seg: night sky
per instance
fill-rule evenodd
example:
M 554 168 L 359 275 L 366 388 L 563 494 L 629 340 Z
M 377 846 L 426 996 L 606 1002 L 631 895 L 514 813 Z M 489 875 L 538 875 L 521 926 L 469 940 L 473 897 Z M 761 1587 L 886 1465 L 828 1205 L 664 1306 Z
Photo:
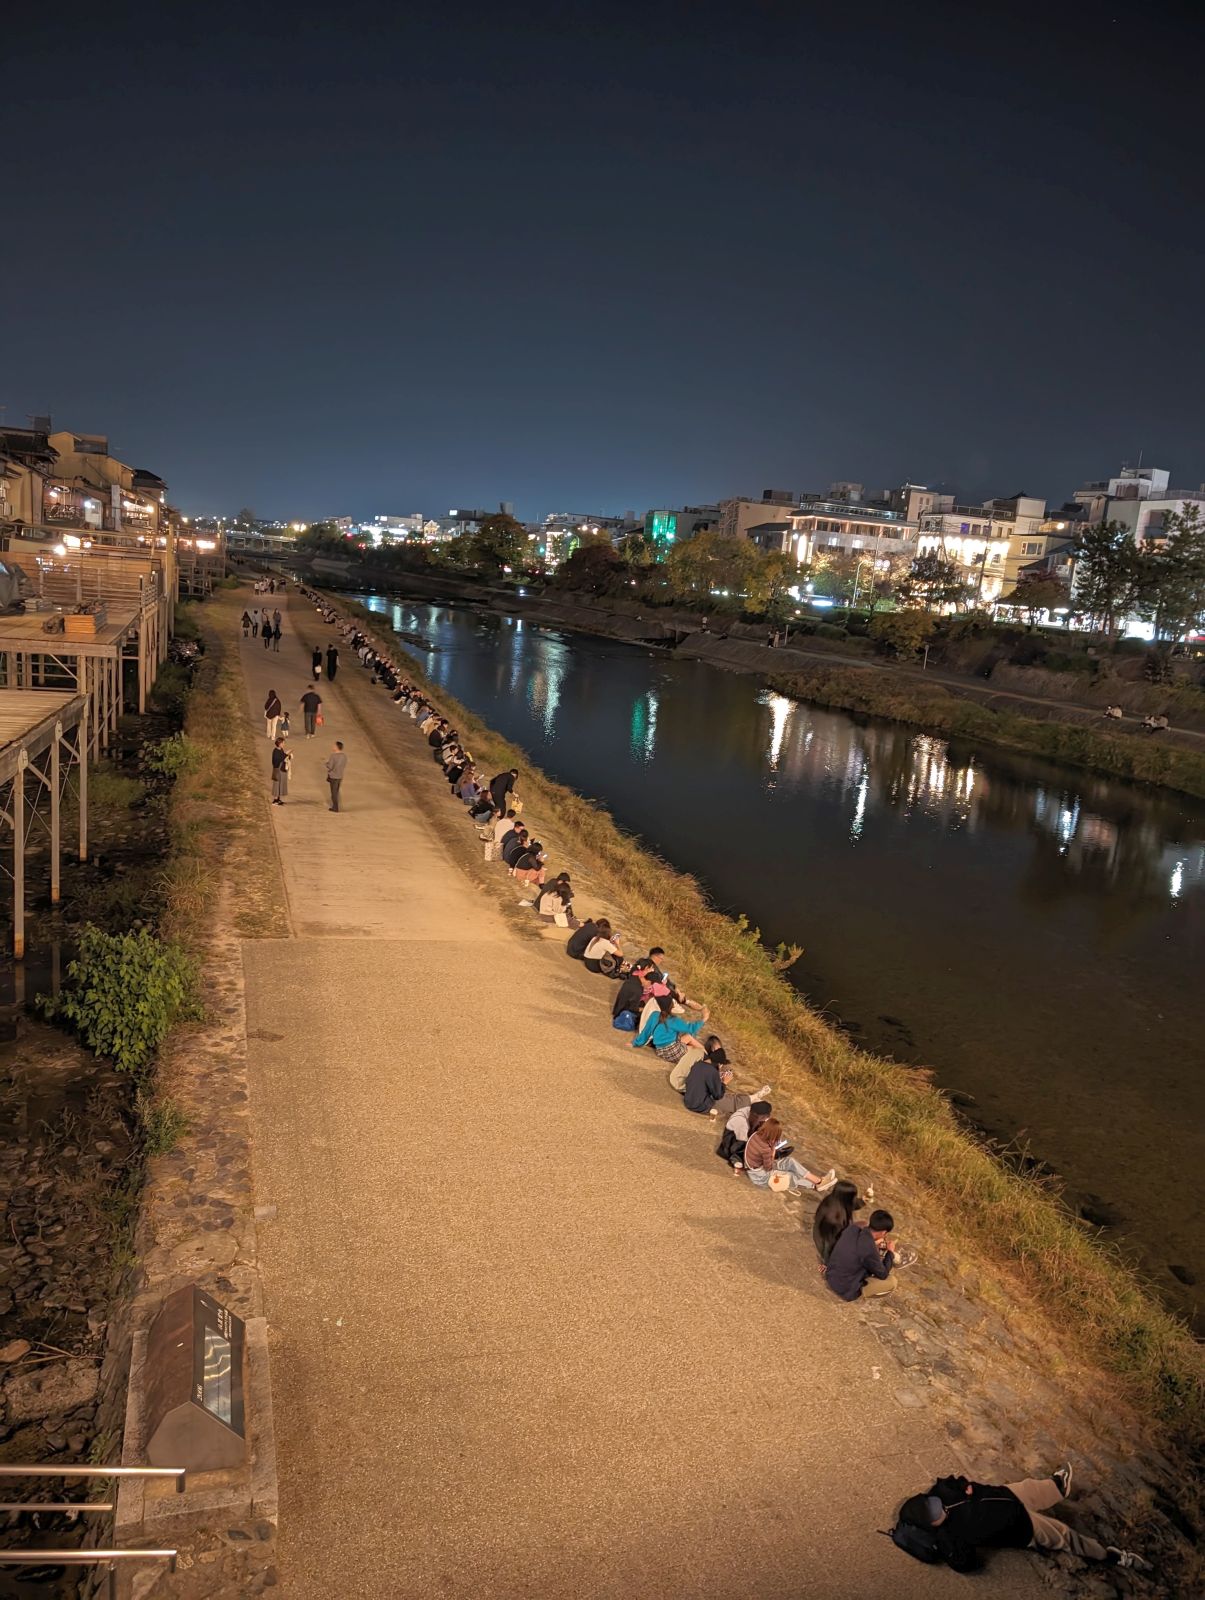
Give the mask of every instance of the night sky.
M 10 425 L 49 410 L 59 426 L 108 434 L 118 455 L 163 474 L 182 509 L 315 517 L 514 503 L 527 518 L 556 509 L 611 512 L 854 479 L 873 487 L 910 478 L 976 495 L 1024 490 L 1056 500 L 1140 454 L 1191 486 L 1205 478 L 1201 361 L 1205 330 L 1205 32 L 1190 8 L 1001 8 L 997 17 L 970 6 L 370 6 L 31 7 L 5 17 L 1 398 Z

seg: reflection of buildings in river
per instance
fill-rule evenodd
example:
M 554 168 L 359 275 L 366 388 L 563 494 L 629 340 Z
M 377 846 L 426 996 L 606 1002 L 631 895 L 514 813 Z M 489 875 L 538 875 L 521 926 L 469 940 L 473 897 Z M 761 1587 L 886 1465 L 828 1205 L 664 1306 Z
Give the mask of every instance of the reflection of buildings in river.
M 647 763 L 655 756 L 659 697 L 656 688 L 650 688 L 645 695 L 637 695 L 633 702 L 630 726 L 630 747 L 632 755 L 636 760 Z
M 861 726 L 842 715 L 821 712 L 772 692 L 758 696 L 769 712 L 766 753 L 771 787 L 824 785 L 851 801 L 851 837 L 860 838 L 872 800 L 907 814 L 918 808 L 930 814 L 950 816 L 960 823 L 973 817 L 973 799 L 982 800 L 987 789 L 982 772 L 972 759 L 961 761 L 951 758 L 947 741 L 927 735 L 910 735 L 899 729 L 875 725 Z

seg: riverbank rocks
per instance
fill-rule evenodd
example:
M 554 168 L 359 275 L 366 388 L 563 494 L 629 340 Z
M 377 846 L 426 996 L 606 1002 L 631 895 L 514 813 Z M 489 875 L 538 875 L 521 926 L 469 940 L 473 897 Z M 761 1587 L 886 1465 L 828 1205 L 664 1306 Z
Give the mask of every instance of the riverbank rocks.
M 77 1410 L 95 1400 L 99 1382 L 99 1369 L 96 1361 L 88 1359 L 62 1359 L 46 1362 L 26 1371 L 19 1370 L 5 1380 L 0 1391 L 3 1396 L 6 1418 L 10 1425 L 49 1418 Z

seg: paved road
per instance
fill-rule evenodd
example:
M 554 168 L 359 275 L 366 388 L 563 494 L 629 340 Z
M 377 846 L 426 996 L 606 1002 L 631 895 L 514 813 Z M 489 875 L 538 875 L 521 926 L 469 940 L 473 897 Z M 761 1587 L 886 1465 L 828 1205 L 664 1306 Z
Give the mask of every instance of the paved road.
M 862 1310 L 837 1304 L 819 1286 L 794 1207 L 728 1176 L 712 1156 L 709 1129 L 683 1112 L 645 1052 L 639 1058 L 606 1028 L 606 989 L 551 946 L 517 936 L 490 895 L 449 859 L 423 811 L 449 801 L 417 737 L 409 737 L 403 786 L 362 732 L 391 709 L 348 656 L 334 687 L 324 687 L 327 738 L 299 742 L 288 805 L 271 810 L 285 874 L 292 939 L 245 944 L 257 1199 L 278 1212 L 261 1230 L 280 1458 L 282 1593 L 290 1599 L 357 1597 L 822 1597 L 834 1600 L 962 1595 L 966 1579 L 913 1564 L 876 1533 L 901 1495 L 953 1464 L 937 1417 L 908 1405 L 908 1382 L 877 1342 Z M 309 674 L 288 617 L 280 655 L 242 645 L 253 728 L 269 684 L 295 703 Z M 1024 1600 L 1047 1592 L 1025 1556 L 1002 1557 L 984 1593 Z M 347 741 L 346 812 L 329 814 L 320 765 L 331 736 Z M 269 743 L 261 732 L 266 800 Z

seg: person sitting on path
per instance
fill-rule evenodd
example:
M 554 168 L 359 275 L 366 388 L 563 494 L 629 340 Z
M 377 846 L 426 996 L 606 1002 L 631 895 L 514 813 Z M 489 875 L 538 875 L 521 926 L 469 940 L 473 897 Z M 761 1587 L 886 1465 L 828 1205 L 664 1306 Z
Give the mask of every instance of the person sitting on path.
M 772 1115 L 772 1104 L 758 1093 L 757 1097 L 736 1108 L 727 1118 L 724 1131 L 714 1153 L 729 1164 L 735 1176 L 744 1170 L 744 1152 L 751 1133 Z
M 272 756 L 272 804 L 284 805 L 288 790 L 288 776 L 291 758 L 285 747 L 285 742 L 283 736 L 278 736 L 274 741 Z
M 508 808 L 509 798 L 514 791 L 519 774 L 518 769 L 510 769 L 494 776 L 489 785 L 490 796 L 496 810 L 501 816 Z
M 513 867 L 514 863 L 526 848 L 528 836 L 525 826 L 518 822 L 508 834 L 504 836 L 501 847 L 501 857 L 508 869 Z
M 819 1259 L 821 1272 L 825 1270 L 836 1242 L 854 1219 L 854 1213 L 861 1205 L 856 1185 L 847 1180 L 839 1180 L 832 1189 L 819 1203 L 812 1222 L 812 1237 Z
M 978 1483 L 957 1474 L 938 1479 L 925 1493 L 908 1497 L 899 1508 L 896 1532 L 918 1529 L 927 1560 L 938 1559 L 957 1572 L 973 1571 L 982 1565 L 981 1549 L 999 1548 L 1037 1549 L 1045 1553 L 1066 1553 L 1084 1560 L 1141 1572 L 1153 1571 L 1151 1564 L 1132 1550 L 1105 1544 L 1046 1514 L 1070 1496 L 1074 1469 L 1068 1463 L 1042 1479 L 1024 1479 L 1003 1485 Z
M 348 759 L 341 741 L 336 740 L 325 764 L 326 776 L 330 792 L 330 801 L 329 810 L 334 813 L 340 813 L 340 800 L 341 786 L 346 770 Z
M 506 816 L 501 816 L 493 823 L 493 831 L 494 845 L 501 847 L 502 841 L 517 824 L 518 820 L 518 811 L 507 811 Z
M 632 1031 L 635 1031 L 647 987 L 647 978 L 652 969 L 651 963 L 647 957 L 633 962 L 628 975 L 621 982 L 614 998 L 611 1015 L 613 1022 L 625 1011 L 632 1015 Z
M 850 1303 L 864 1297 L 882 1296 L 893 1292 L 895 1285 L 889 1276 L 896 1260 L 890 1236 L 894 1221 L 890 1213 L 880 1209 L 872 1212 L 865 1226 L 851 1220 L 832 1245 L 825 1269 L 825 1284 L 840 1298 Z
M 339 651 L 333 642 L 327 646 L 326 655 L 326 668 L 328 681 L 334 682 L 337 674 Z
M 275 689 L 270 689 L 264 703 L 265 728 L 266 736 L 274 740 L 279 730 L 279 722 L 282 712 L 282 703 Z
M 705 1115 L 722 1099 L 733 1079 L 731 1067 L 718 1065 L 705 1054 L 693 1062 L 686 1076 L 683 1093 L 685 1108 L 690 1112 Z
M 317 718 L 320 712 L 322 703 L 320 695 L 313 689 L 309 689 L 299 698 L 303 711 L 304 732 L 307 739 L 315 736 Z
M 615 965 L 623 954 L 623 947 L 619 941 L 619 935 L 613 931 L 606 917 L 599 917 L 594 924 L 594 936 L 586 947 L 586 951 L 582 959 L 586 964 L 586 972 L 603 972 L 603 962 L 607 961 L 609 966 Z
M 785 1174 L 789 1180 L 788 1187 L 793 1192 L 804 1189 L 825 1193 L 836 1184 L 837 1178 L 835 1170 L 831 1169 L 822 1176 L 811 1171 L 789 1154 L 779 1155 L 778 1150 L 782 1140 L 782 1125 L 772 1116 L 762 1121 L 750 1135 L 744 1151 L 743 1160 L 746 1172 L 751 1182 L 757 1187 L 769 1187 L 772 1174 L 776 1172 Z
M 658 1057 L 672 1066 L 680 1064 L 689 1051 L 700 1052 L 702 1048 L 696 1036 L 709 1019 L 709 1013 L 704 1006 L 699 1020 L 687 1021 L 684 1017 L 674 1014 L 672 998 L 667 995 L 659 998 L 656 1012 L 639 1030 L 633 1040 L 633 1049 L 651 1045 Z
M 322 652 L 320 646 L 315 646 L 312 653 L 311 662 L 311 667 L 312 677 L 314 681 L 319 681 L 322 671 Z
M 512 870 L 515 878 L 526 883 L 539 886 L 543 884 L 546 872 L 546 857 L 542 843 L 533 839 L 516 860 Z

